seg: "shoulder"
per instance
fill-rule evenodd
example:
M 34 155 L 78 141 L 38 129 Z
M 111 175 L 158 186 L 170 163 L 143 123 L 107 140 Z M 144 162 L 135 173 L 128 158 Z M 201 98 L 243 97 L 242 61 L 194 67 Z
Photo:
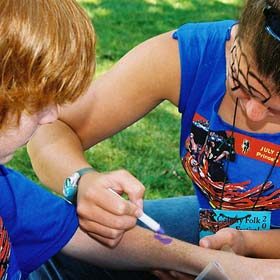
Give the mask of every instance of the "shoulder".
M 173 39 L 173 35 L 174 31 L 170 31 L 151 38 L 138 45 L 123 57 L 117 64 L 111 73 L 116 73 L 119 75 L 125 71 L 119 71 L 126 69 L 134 77 L 131 77 L 132 80 L 136 79 L 136 84 L 141 85 L 141 89 L 146 87 L 146 92 L 151 92 L 152 96 L 158 100 L 167 99 L 174 103 L 177 103 L 180 80 L 180 65 L 178 43 L 177 41 Z
M 204 35 L 219 34 L 219 33 L 224 34 L 228 32 L 236 23 L 236 21 L 234 20 L 222 20 L 224 21 L 204 22 L 192 23 L 188 23 L 184 24 L 177 29 L 175 37 L 180 35 L 183 34 L 187 35 L 187 34 L 191 35 L 195 35 L 195 34 L 200 37 Z
M 171 31 L 156 36 L 147 40 L 140 44 L 127 54 L 125 57 L 141 56 L 142 59 L 141 62 L 145 63 L 149 62 L 154 64 L 164 62 L 168 62 L 168 60 L 175 58 L 178 52 L 178 43 L 174 40 L 172 35 L 175 31 Z
M 237 22 L 233 20 L 226 20 L 222 21 L 211 22 L 193 23 L 188 23 L 181 26 L 177 29 L 173 36 L 173 37 L 179 41 L 179 45 L 183 45 L 187 44 L 189 46 L 193 45 L 197 47 L 202 47 L 207 44 L 207 47 L 209 47 L 209 43 L 218 43 L 222 41 L 228 40 L 230 37 L 231 30 L 234 25 Z
M 231 35 L 231 31 L 233 27 L 237 22 L 233 20 L 226 20 L 224 21 L 211 22 L 197 23 L 191 23 L 185 24 L 180 27 L 175 31 L 173 35 L 174 39 L 178 40 L 179 49 L 181 62 L 185 65 L 187 61 L 188 67 L 190 62 L 193 64 L 194 69 L 202 63 L 207 63 L 204 61 L 212 60 L 216 60 L 224 57 L 225 46 L 227 41 L 230 40 Z

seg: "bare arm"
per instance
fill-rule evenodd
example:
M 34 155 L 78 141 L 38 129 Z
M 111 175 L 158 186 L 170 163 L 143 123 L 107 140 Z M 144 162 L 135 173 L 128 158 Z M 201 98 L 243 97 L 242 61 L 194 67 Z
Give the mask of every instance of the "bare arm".
M 200 242 L 201 247 L 210 248 L 218 250 L 222 249 L 225 246 L 230 246 L 235 253 L 243 256 L 247 256 L 257 258 L 271 258 L 280 259 L 280 246 L 279 244 L 280 230 L 257 231 L 247 230 L 238 230 L 230 228 L 226 228 L 219 231 L 214 235 L 203 238 Z
M 118 269 L 141 270 L 151 270 L 158 269 L 178 271 L 194 275 L 199 274 L 207 264 L 213 261 L 219 262 L 231 280 L 244 279 L 248 280 L 275 279 L 279 279 L 280 271 L 279 265 L 280 261 L 272 260 L 251 259 L 220 251 L 206 249 L 177 240 L 173 239 L 173 242 L 169 245 L 163 245 L 157 240 L 153 238 L 153 232 L 137 227 L 125 233 L 124 237 L 117 247 L 112 249 L 103 246 L 91 239 L 79 230 L 68 245 L 65 247 L 64 252 L 102 267 Z
M 84 150 L 109 137 L 141 118 L 155 107 L 163 100 L 167 99 L 176 105 L 179 101 L 180 72 L 177 41 L 171 39 L 171 33 L 167 33 L 143 43 L 128 54 L 110 71 L 92 84 L 86 94 L 73 104 L 66 106 L 60 110 L 60 121 L 41 127 L 28 145 L 28 151 L 32 161 L 33 168 L 42 182 L 59 193 L 61 193 L 64 179 L 78 169 L 88 166 L 83 154 Z M 138 209 L 135 205 L 141 206 L 141 201 L 144 191 L 144 186 L 128 172 L 121 170 L 102 174 L 97 172 L 84 175 L 79 184 L 77 211 L 79 215 L 81 227 L 94 237 L 110 245 L 115 245 L 120 239 L 124 230 L 134 226 Z M 127 193 L 132 203 L 119 200 L 107 189 L 111 187 Z
M 149 112 L 161 102 L 166 99 L 177 105 L 179 97 L 180 83 L 180 67 L 177 41 L 173 39 L 171 33 L 166 33 L 143 43 L 131 51 L 118 62 L 110 71 L 94 82 L 92 86 L 87 93 L 75 104 L 64 108 L 61 115 L 61 119 L 66 123 L 77 133 L 85 149 L 94 145 L 102 140 L 111 136 L 135 122 Z
M 171 34 L 167 33 L 144 43 L 122 58 L 116 66 L 103 76 L 94 82 L 85 95 L 73 104 L 66 106 L 60 110 L 60 120 L 70 127 L 72 131 L 60 122 L 41 127 L 28 145 L 28 149 L 34 169 L 43 183 L 60 193 L 63 180 L 76 169 L 88 165 L 82 154 L 84 150 L 113 135 L 141 118 L 166 98 L 177 105 L 179 96 L 180 76 L 177 42 L 171 38 Z

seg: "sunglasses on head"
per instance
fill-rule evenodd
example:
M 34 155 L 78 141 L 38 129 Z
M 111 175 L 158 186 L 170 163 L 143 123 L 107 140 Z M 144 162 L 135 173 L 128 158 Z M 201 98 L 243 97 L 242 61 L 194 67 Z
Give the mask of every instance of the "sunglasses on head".
M 280 42 L 280 15 L 279 11 L 275 8 L 268 4 L 267 3 L 263 11 L 265 18 L 265 28 L 269 35 L 273 36 L 272 37 Z

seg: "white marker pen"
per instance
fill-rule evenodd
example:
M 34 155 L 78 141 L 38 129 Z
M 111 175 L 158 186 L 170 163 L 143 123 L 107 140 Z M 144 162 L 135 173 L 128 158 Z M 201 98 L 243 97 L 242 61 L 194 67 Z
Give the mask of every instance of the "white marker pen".
M 143 213 L 140 217 L 136 218 L 141 221 L 143 223 L 149 228 L 155 232 L 157 233 L 164 234 L 164 230 L 161 228 L 160 224 L 153 219 L 149 216 L 143 212 Z M 121 196 L 116 192 L 113 189 L 109 188 L 110 191 L 122 199 L 125 199 Z

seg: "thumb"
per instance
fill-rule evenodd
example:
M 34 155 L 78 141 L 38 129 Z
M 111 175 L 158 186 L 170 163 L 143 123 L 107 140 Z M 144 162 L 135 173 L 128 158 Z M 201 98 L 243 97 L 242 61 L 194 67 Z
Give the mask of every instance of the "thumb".
M 136 205 L 130 201 L 125 200 L 119 193 L 121 192 L 119 191 L 117 191 L 111 188 L 108 188 L 108 192 L 109 191 L 116 197 L 119 199 L 118 202 L 119 206 L 121 201 L 122 205 L 122 214 L 132 215 L 138 217 L 142 215 L 142 209 L 141 209 Z
M 199 246 L 203 247 L 204 248 L 211 248 L 211 245 L 209 240 L 208 239 L 210 238 L 207 237 L 202 238 L 199 242 Z
M 225 245 L 229 246 L 229 243 L 226 237 L 222 234 L 215 234 L 213 235 L 207 236 L 201 239 L 199 243 L 200 246 L 206 248 L 218 250 L 222 249 L 222 247 L 227 246 Z

